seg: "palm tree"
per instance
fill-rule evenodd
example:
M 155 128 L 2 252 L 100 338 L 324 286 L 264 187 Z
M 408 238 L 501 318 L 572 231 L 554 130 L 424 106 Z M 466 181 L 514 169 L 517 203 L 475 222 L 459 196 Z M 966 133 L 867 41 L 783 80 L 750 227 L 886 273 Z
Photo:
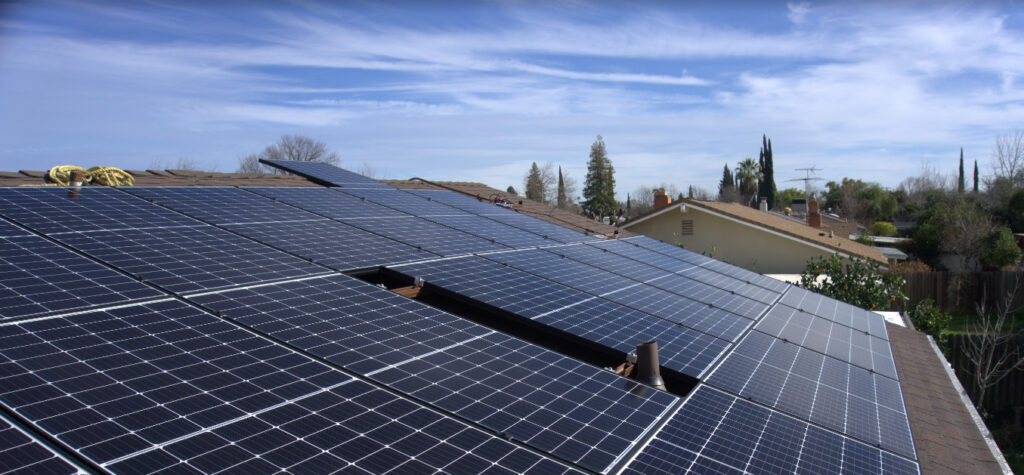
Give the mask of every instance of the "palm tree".
M 757 183 L 761 178 L 761 174 L 760 165 L 751 158 L 748 157 L 738 163 L 735 174 L 740 194 L 743 202 L 749 205 L 757 192 Z

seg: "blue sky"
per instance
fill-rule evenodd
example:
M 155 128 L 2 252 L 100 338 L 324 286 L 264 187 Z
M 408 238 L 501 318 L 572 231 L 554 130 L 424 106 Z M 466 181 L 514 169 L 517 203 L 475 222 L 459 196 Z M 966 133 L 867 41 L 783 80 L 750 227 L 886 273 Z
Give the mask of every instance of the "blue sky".
M 911 3 L 655 2 L 251 2 L 50 2 L 0 3 L 0 170 L 43 169 L 62 164 L 118 166 L 125 169 L 167 168 L 184 159 L 218 171 L 235 171 L 240 156 L 256 152 L 285 134 L 302 134 L 318 139 L 340 154 L 343 168 L 370 169 L 385 177 L 472 181 L 520 188 L 531 162 L 554 162 L 582 182 L 590 145 L 601 133 L 615 168 L 620 197 L 642 185 L 697 185 L 716 193 L 723 166 L 758 154 L 762 132 L 772 138 L 778 188 L 799 184 L 797 168 L 816 165 L 822 178 L 855 177 L 893 187 L 928 166 L 946 174 L 955 172 L 960 148 L 988 174 L 995 137 L 1024 127 L 1024 6 L 1021 2 Z

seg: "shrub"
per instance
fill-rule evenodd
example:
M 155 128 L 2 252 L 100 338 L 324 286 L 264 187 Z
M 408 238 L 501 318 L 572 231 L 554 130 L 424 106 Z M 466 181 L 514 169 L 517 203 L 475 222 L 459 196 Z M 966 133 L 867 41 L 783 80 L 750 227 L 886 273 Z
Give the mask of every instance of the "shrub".
M 890 271 L 900 274 L 908 274 L 920 272 L 932 272 L 933 270 L 929 265 L 919 260 L 915 260 L 911 261 L 903 261 L 895 263 L 890 267 Z
M 877 264 L 863 260 L 842 258 L 837 253 L 827 257 L 816 257 L 811 259 L 802 273 L 798 286 L 828 296 L 868 310 L 887 310 L 898 301 L 902 303 L 906 298 L 902 291 L 905 280 L 896 273 L 882 272 Z M 823 274 L 825 279 L 818 279 Z
M 934 300 L 930 299 L 926 299 L 921 301 L 907 312 L 907 315 L 916 329 L 937 338 L 949 325 L 951 321 L 951 315 L 942 311 L 934 306 Z
M 897 235 L 897 230 L 895 226 L 891 223 L 882 221 L 878 221 L 873 224 L 871 228 L 871 234 L 878 236 L 890 237 Z
M 984 266 L 999 268 L 1009 265 L 1019 263 L 1021 259 L 1021 251 L 1016 242 L 1015 238 L 1008 227 L 1004 226 L 995 230 L 986 237 L 983 242 L 980 260 Z

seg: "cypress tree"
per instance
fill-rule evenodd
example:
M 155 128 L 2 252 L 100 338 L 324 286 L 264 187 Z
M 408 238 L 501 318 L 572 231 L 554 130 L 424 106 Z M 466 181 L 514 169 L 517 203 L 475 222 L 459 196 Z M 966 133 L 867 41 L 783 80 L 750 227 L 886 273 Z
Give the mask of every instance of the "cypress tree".
M 560 165 L 558 171 L 557 205 L 557 207 L 564 209 L 566 206 L 568 201 L 566 195 L 566 190 L 563 176 Z
M 758 183 L 758 197 L 766 198 L 769 209 L 774 209 L 777 191 L 774 179 L 773 153 L 770 139 L 767 138 L 765 133 L 763 136 L 762 148 L 760 154 L 759 162 L 761 174 L 761 178 Z
M 965 193 L 965 178 L 964 171 L 963 154 L 963 150 L 961 147 L 960 154 L 959 170 L 958 185 L 958 193 Z
M 614 196 L 614 169 L 607 155 L 602 136 L 598 135 L 594 143 L 592 144 L 583 193 L 585 208 L 599 216 L 611 216 L 616 210 L 616 202 Z
M 731 201 L 731 199 L 735 189 L 735 179 L 727 163 L 723 170 L 723 175 L 719 185 L 719 201 Z
M 544 185 L 540 170 L 536 163 L 534 161 L 527 175 L 525 185 L 525 197 L 531 200 L 544 203 L 545 199 L 545 194 Z
M 974 174 L 973 190 L 976 194 L 979 190 L 979 174 L 977 162 L 975 159 L 974 166 Z

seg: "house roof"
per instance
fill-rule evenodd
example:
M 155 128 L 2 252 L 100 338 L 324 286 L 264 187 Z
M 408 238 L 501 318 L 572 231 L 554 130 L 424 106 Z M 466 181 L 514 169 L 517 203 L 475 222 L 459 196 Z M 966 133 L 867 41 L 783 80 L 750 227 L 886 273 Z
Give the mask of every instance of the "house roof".
M 880 251 L 872 247 L 848 239 L 841 234 L 833 232 L 831 238 L 825 229 L 813 228 L 798 222 L 735 203 L 727 203 L 684 199 L 668 206 L 642 215 L 627 222 L 623 227 L 627 229 L 634 225 L 683 206 L 688 206 L 728 218 L 752 227 L 772 231 L 809 244 L 827 248 L 833 251 L 887 265 L 886 259 Z
M 893 355 L 901 381 L 907 412 L 917 447 L 922 473 L 992 473 L 1000 470 L 1000 465 L 972 420 L 943 366 L 944 362 L 937 356 L 927 337 L 919 332 L 892 325 L 886 325 L 892 344 Z M 140 186 L 319 186 L 300 177 L 279 175 L 168 171 L 131 171 Z M 522 213 L 573 229 L 611 235 L 615 228 L 542 204 L 523 199 Z M 386 180 L 390 185 L 406 189 L 451 189 L 484 199 L 490 199 L 497 194 L 508 194 L 479 183 L 455 182 L 426 182 L 414 180 Z M 0 186 L 39 185 L 44 172 L 0 173 Z M 745 207 L 713 203 L 708 208 L 738 219 L 753 213 L 764 214 Z M 709 203 L 686 200 L 685 203 L 697 206 Z M 760 225 L 782 232 L 789 232 L 762 224 Z M 842 248 L 847 251 L 853 246 L 842 244 Z

